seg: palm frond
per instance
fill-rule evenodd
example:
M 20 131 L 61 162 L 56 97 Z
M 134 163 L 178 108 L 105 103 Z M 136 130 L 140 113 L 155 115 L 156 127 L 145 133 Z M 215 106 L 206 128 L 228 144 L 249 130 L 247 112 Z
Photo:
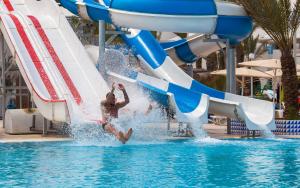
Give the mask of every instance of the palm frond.
M 234 0 L 238 3 L 242 5 L 257 24 L 265 30 L 268 35 L 272 38 L 281 50 L 288 49 L 292 49 L 293 43 L 293 37 L 297 30 L 299 26 L 300 12 L 300 0 L 297 0 L 295 4 L 293 4 L 288 0 Z

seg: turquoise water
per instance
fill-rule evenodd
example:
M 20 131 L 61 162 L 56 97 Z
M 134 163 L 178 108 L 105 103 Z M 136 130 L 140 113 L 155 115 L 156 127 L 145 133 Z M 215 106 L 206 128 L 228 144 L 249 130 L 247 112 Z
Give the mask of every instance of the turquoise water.
M 75 142 L 53 143 L 30 143 L 0 144 L 0 187 L 82 187 L 268 187 L 300 187 L 300 140 L 231 140 L 219 141 L 211 139 L 206 139 L 201 141 L 175 141 L 156 143 L 133 143 L 124 146 L 118 145 L 107 146 L 95 145 L 83 145 Z

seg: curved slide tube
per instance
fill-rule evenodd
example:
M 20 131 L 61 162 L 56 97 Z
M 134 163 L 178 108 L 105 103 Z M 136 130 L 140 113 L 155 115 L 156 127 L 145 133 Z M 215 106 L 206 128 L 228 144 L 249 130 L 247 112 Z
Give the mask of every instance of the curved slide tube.
M 101 0 L 97 1 L 93 0 L 61 0 L 61 5 L 76 15 L 79 15 L 84 18 L 96 21 L 101 20 L 115 25 L 119 27 L 123 27 L 150 30 L 189 33 L 216 34 L 220 38 L 229 39 L 232 44 L 236 44 L 246 38 L 252 32 L 252 20 L 240 6 L 231 3 L 214 0 L 174 0 L 172 1 L 166 0 Z M 235 30 L 231 30 L 234 26 Z M 240 27 L 235 27 L 237 25 Z
M 217 51 L 226 46 L 221 42 L 222 43 L 203 41 L 205 40 L 205 36 L 203 35 L 197 34 L 184 39 L 171 40 L 166 42 L 162 42 L 160 43 L 162 47 L 177 65 L 181 66 L 180 65 L 188 63 L 195 63 L 198 59 L 202 57 L 206 57 L 212 53 Z
M 209 112 L 215 114 L 224 115 L 228 117 L 244 120 L 249 130 L 263 130 L 267 127 L 272 130 L 275 129 L 274 111 L 274 107 L 273 103 L 232 94 L 218 91 L 208 87 L 194 80 L 181 70 L 166 53 L 149 31 L 131 30 L 132 35 L 123 35 L 124 39 L 128 45 L 132 46 L 140 60 L 144 63 L 153 74 L 158 77 L 169 81 L 196 92 L 207 94 L 210 98 Z

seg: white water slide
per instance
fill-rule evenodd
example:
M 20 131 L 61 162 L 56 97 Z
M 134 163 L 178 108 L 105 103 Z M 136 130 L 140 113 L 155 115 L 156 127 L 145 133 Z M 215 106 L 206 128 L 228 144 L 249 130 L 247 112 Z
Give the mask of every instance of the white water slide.
M 70 113 L 81 115 L 85 120 L 98 121 L 102 119 L 102 114 L 99 106 L 101 100 L 105 99 L 105 95 L 109 90 L 108 86 L 97 70 L 93 65 L 84 48 L 73 31 L 65 17 L 61 12 L 55 1 L 47 0 L 40 1 L 32 0 L 5 0 L 0 2 L 1 16 L 0 28 L 6 42 L 11 52 L 16 59 L 16 62 L 27 85 L 40 112 L 44 117 L 50 120 L 62 122 L 71 122 Z

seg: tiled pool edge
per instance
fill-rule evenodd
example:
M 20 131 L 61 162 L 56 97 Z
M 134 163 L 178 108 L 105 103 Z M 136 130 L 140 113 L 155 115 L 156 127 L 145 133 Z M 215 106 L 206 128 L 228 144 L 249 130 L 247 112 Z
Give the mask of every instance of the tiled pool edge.
M 300 120 L 277 120 L 275 121 L 276 125 L 276 129 L 275 131 L 271 131 L 276 135 L 281 136 L 281 135 L 286 136 L 300 136 Z M 231 134 L 236 135 L 247 135 L 248 130 L 245 123 L 241 121 L 237 120 L 231 120 L 230 123 L 231 130 Z M 260 131 L 256 131 L 258 135 L 259 133 L 260 135 Z M 252 131 L 250 131 L 250 134 L 252 134 Z

